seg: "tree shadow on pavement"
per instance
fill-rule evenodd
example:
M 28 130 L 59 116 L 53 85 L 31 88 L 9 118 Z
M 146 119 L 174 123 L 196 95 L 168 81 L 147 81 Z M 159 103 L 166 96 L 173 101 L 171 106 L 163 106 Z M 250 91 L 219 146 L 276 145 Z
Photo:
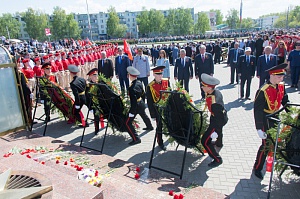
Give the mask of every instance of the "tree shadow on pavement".
M 217 89 L 221 91 L 222 90 L 230 89 L 235 87 L 235 84 L 226 84 L 228 85 L 218 86 Z

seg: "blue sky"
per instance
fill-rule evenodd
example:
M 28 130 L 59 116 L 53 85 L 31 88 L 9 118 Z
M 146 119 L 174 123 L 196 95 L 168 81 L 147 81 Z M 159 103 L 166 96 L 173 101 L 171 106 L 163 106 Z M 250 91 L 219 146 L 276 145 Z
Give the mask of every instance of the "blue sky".
M 196 12 L 203 11 L 207 11 L 211 9 L 221 9 L 221 10 L 225 16 L 230 8 L 240 9 L 240 0 L 169 0 L 87 0 L 89 7 L 89 13 L 106 12 L 109 6 L 114 6 L 118 12 L 127 10 L 132 11 L 138 11 L 145 7 L 148 9 L 153 8 L 161 10 L 166 9 L 179 7 L 183 7 L 187 8 L 194 7 Z M 25 11 L 28 7 L 32 7 L 34 9 L 39 9 L 47 13 L 52 13 L 53 7 L 58 6 L 64 9 L 69 13 L 71 12 L 78 13 L 86 13 L 86 0 L 3 0 L 0 7 L 0 14 L 9 12 L 10 13 L 20 12 Z M 289 5 L 300 5 L 300 0 L 243 0 L 243 18 L 249 17 L 256 18 L 261 15 L 276 12 L 281 12 L 286 11 Z

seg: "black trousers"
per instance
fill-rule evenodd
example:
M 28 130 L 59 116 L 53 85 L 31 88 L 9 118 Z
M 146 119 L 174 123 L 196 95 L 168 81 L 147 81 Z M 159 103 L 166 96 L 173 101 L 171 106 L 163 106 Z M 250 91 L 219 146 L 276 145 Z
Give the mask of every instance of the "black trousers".
M 202 88 L 203 84 L 201 83 L 202 81 L 200 77 L 201 77 L 201 73 L 199 79 L 201 93 L 201 98 L 205 98 L 205 93 L 203 89 Z
M 160 116 L 157 116 L 156 119 L 156 126 L 157 124 L 156 131 L 156 138 L 158 145 L 162 145 L 163 144 L 162 133 L 162 125 L 163 127 L 162 122 L 162 120 L 157 118 Z
M 81 109 L 84 104 L 86 104 L 86 99 L 85 95 L 79 95 L 80 101 L 80 106 L 79 104 L 80 108 L 78 109 L 77 110 L 74 106 L 74 115 L 79 122 L 80 120 L 83 125 L 84 123 L 84 121 L 81 121 L 85 119 L 83 118 L 81 118 L 80 113 Z
M 269 80 L 270 77 L 268 76 L 260 76 L 259 87 L 260 88 L 265 82 Z
M 218 128 L 212 127 L 214 126 L 210 124 L 208 128 L 204 134 L 203 135 L 201 139 L 201 143 L 208 153 L 210 157 L 214 159 L 214 160 L 218 162 L 222 159 L 218 152 L 216 150 L 212 142 L 211 135 L 214 131 L 218 134 L 218 136 L 217 140 L 215 144 L 220 147 L 224 146 L 223 145 L 222 140 L 223 136 L 222 132 L 222 128 Z
M 250 95 L 250 89 L 252 78 L 251 76 L 243 77 L 242 75 L 241 80 L 241 89 L 240 87 L 241 91 L 241 97 L 245 97 L 244 96 L 244 88 L 246 82 L 246 96 L 245 96 L 247 99 Z
M 184 86 L 184 88 L 188 93 L 189 91 L 189 78 L 185 78 L 181 79 L 178 79 L 178 81 L 179 81 L 181 86 Z
M 220 54 L 215 54 L 214 60 L 214 64 L 218 63 L 219 64 L 220 64 L 220 60 L 221 56 Z
M 125 91 L 125 85 L 127 90 L 129 86 L 129 81 L 128 77 L 124 76 L 119 76 L 119 81 L 122 93 L 123 92 Z
M 238 82 L 238 78 L 237 67 L 237 63 L 232 63 L 231 67 L 230 65 L 231 69 L 231 82 L 233 85 L 234 81 L 234 76 L 236 79 L 237 84 Z

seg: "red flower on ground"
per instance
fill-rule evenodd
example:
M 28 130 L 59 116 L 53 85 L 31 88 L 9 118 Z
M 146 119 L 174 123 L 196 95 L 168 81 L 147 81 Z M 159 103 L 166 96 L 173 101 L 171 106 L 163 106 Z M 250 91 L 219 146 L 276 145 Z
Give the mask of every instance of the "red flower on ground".
M 2 156 L 6 158 L 12 155 L 11 153 L 6 153 L 8 154 L 5 154 Z
M 140 177 L 140 176 L 137 172 L 137 175 L 136 173 L 134 177 L 137 181 Z
M 51 148 L 50 147 L 49 152 L 53 152 L 54 150 L 55 149 Z
M 140 168 L 138 167 L 136 167 L 136 172 L 140 172 Z
M 170 196 L 173 196 L 174 195 L 174 191 L 172 190 L 170 190 L 169 193 Z
M 174 199 L 179 199 L 179 196 L 175 194 L 173 198 Z
M 179 197 L 179 199 L 183 199 L 184 198 L 183 194 L 180 194 Z
M 204 148 L 203 153 L 207 153 L 206 148 L 205 150 Z
M 66 161 L 65 160 L 64 165 L 68 165 L 68 162 Z
M 59 160 L 56 160 L 56 164 L 59 164 Z
M 31 157 L 28 153 L 26 157 L 28 158 L 32 158 Z
M 45 150 L 40 150 L 40 153 L 45 153 Z
M 21 154 L 22 155 L 26 154 L 26 152 L 22 151 Z
M 82 166 L 78 166 L 77 169 L 77 171 L 82 171 L 83 169 L 83 167 Z
M 45 161 L 41 161 L 41 164 L 45 165 Z
M 279 143 L 283 141 L 282 140 L 281 138 L 278 138 L 278 141 Z
M 95 173 L 95 177 L 98 177 L 99 173 L 96 169 Z
M 74 159 L 72 158 L 70 158 L 70 162 L 74 162 Z

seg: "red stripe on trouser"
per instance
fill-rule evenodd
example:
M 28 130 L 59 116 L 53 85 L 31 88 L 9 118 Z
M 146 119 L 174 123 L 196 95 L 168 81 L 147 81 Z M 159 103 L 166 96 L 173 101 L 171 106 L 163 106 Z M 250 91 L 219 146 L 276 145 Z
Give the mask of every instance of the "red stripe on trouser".
M 262 156 L 264 152 L 262 150 L 258 159 L 258 162 L 255 169 L 257 170 L 261 162 Z M 263 140 L 263 144 L 265 147 L 266 143 L 265 144 L 266 140 L 264 138 Z
M 126 125 L 130 134 L 131 134 L 134 141 L 136 141 L 136 138 L 134 134 L 131 130 L 129 126 L 128 127 L 128 123 L 130 119 L 130 118 L 129 116 L 126 122 Z
M 210 134 L 206 140 L 205 141 L 205 145 L 208 151 L 209 153 L 210 151 L 210 153 L 214 158 L 218 163 L 219 161 L 219 159 L 215 156 L 214 155 L 210 149 L 207 144 L 208 140 L 211 138 L 211 134 L 213 133 L 215 129 L 212 129 L 211 133 Z

